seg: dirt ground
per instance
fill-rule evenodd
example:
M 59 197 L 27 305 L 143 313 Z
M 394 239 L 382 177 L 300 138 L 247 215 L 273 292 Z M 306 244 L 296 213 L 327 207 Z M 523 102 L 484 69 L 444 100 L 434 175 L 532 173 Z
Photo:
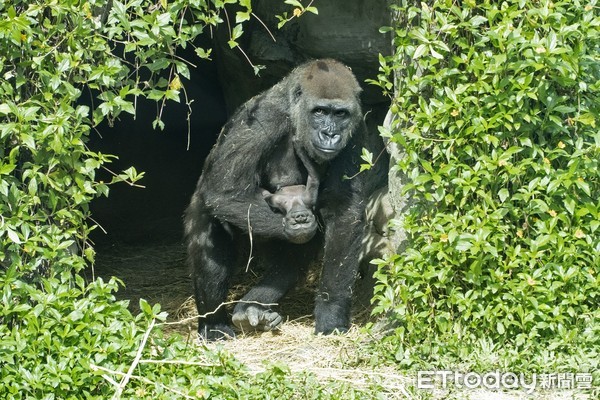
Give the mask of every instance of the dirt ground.
M 289 293 L 281 303 L 279 310 L 287 315 L 287 321 L 277 333 L 239 335 L 236 339 L 218 343 L 231 352 L 252 371 L 257 373 L 263 371 L 266 363 L 283 362 L 293 371 L 310 371 L 323 382 L 338 381 L 349 382 L 356 387 L 368 388 L 375 383 L 381 388 L 381 392 L 373 394 L 373 398 L 398 399 L 460 399 L 503 400 L 531 399 L 536 400 L 591 399 L 571 392 L 536 393 L 532 396 L 522 392 L 505 392 L 476 390 L 454 393 L 438 391 L 416 392 L 410 389 L 415 379 L 389 366 L 370 363 L 362 345 L 367 339 L 361 329 L 371 318 L 369 301 L 372 291 L 372 282 L 368 279 L 359 279 L 355 290 L 356 296 L 353 309 L 353 326 L 346 335 L 318 336 L 313 335 L 314 321 L 312 315 L 314 292 L 318 278 L 318 271 L 314 269 L 309 272 L 307 279 Z M 192 335 L 196 338 L 196 315 L 190 275 L 185 265 L 185 250 L 181 242 L 152 245 L 105 245 L 97 248 L 97 259 L 93 270 L 89 274 L 107 279 L 113 276 L 120 278 L 126 285 L 117 292 L 117 298 L 129 300 L 132 312 L 139 311 L 139 299 L 143 298 L 151 304 L 160 303 L 163 310 L 169 313 L 167 329 L 185 336 Z M 259 276 L 251 270 L 237 276 L 231 291 L 230 302 L 240 297 Z M 199 345 L 218 346 L 214 344 L 199 343 Z
M 150 246 L 134 245 L 113 245 L 101 247 L 97 250 L 97 257 L 93 273 L 104 278 L 115 276 L 119 278 L 125 283 L 125 287 L 120 289 L 117 295 L 118 299 L 126 299 L 130 301 L 130 309 L 136 313 L 139 309 L 139 299 L 143 298 L 151 304 L 160 303 L 163 311 L 169 312 L 169 322 L 177 321 L 197 315 L 193 301 L 192 283 L 188 269 L 185 265 L 185 249 L 182 243 L 169 243 Z M 312 268 L 307 277 L 281 301 L 279 310 L 286 314 L 289 321 L 303 321 L 308 325 L 313 323 L 312 312 L 314 305 L 314 293 L 318 278 L 318 268 Z M 370 313 L 370 299 L 372 291 L 372 282 L 367 279 L 359 279 L 357 283 L 355 303 L 353 311 L 353 323 L 363 325 L 368 321 Z M 228 301 L 234 301 L 242 296 L 260 277 L 260 272 L 251 267 L 247 272 L 241 271 L 234 280 Z M 178 327 L 183 332 L 187 327 Z
M 287 320 L 279 332 L 271 333 L 240 335 L 235 339 L 219 343 L 224 348 L 233 352 L 250 370 L 257 373 L 265 369 L 265 362 L 284 362 L 293 371 L 310 371 L 325 381 L 340 380 L 366 386 L 377 381 L 389 391 L 387 398 L 407 398 L 406 384 L 410 379 L 388 368 L 363 369 L 357 377 L 357 343 L 363 341 L 360 329 L 370 318 L 369 302 L 373 283 L 361 278 L 357 283 L 355 304 L 353 312 L 353 327 L 347 335 L 329 336 L 315 336 L 312 312 L 314 305 L 314 292 L 318 279 L 318 271 L 313 267 L 305 279 L 282 300 L 279 310 L 287 315 Z M 113 276 L 120 278 L 126 285 L 117 292 L 118 299 L 130 300 L 130 309 L 134 312 L 139 311 L 139 299 L 143 298 L 151 304 L 160 303 L 163 310 L 169 313 L 167 328 L 184 336 L 191 335 L 196 336 L 196 315 L 190 275 L 185 265 L 185 250 L 181 242 L 151 246 L 131 245 L 112 245 L 98 248 L 93 274 L 107 279 Z M 259 278 L 259 274 L 251 269 L 247 272 L 240 272 L 234 283 L 229 301 L 241 297 L 251 284 Z

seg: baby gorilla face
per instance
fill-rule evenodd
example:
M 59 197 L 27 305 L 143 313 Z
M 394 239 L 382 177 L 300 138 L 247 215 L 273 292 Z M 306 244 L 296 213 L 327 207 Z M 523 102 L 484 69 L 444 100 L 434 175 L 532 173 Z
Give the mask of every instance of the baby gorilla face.
M 283 214 L 283 219 L 284 233 L 290 242 L 298 244 L 306 243 L 314 237 L 318 226 L 316 218 L 312 210 L 314 205 L 310 201 L 311 196 L 307 192 L 306 185 L 293 185 L 279 188 L 275 193 L 263 190 L 263 197 L 272 209 Z

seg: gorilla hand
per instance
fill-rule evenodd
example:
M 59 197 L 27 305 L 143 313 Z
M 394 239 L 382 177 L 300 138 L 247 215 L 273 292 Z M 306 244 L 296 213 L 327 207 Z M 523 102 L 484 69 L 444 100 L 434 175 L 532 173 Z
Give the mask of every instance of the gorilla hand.
M 264 306 L 257 304 L 240 303 L 235 307 L 232 319 L 232 321 L 235 326 L 242 331 L 246 332 L 251 331 L 270 331 L 278 329 L 283 322 L 283 317 L 278 313 Z

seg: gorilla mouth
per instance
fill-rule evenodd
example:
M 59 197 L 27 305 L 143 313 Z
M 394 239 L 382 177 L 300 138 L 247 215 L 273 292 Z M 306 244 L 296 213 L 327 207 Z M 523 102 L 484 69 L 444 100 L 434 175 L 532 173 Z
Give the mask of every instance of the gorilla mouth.
M 312 221 L 302 222 L 303 223 L 294 222 L 289 225 L 289 229 L 294 230 L 312 229 L 315 225 L 315 220 L 310 220 Z
M 324 153 L 332 154 L 337 152 L 340 151 L 336 148 L 327 147 L 315 146 L 318 150 Z
M 314 224 L 307 223 L 309 224 L 299 224 L 294 226 L 289 228 L 291 229 L 288 232 L 290 235 L 287 240 L 292 243 L 298 244 L 302 244 L 307 242 L 311 240 L 315 236 L 317 229 L 316 225 L 310 226 Z

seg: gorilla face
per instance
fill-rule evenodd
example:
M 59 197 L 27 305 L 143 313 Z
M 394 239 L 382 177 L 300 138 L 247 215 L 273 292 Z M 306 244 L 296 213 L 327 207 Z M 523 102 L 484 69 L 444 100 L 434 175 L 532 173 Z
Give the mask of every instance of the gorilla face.
M 353 125 L 351 115 L 351 108 L 342 102 L 326 101 L 320 101 L 315 104 L 310 111 L 310 141 L 315 150 L 319 153 L 319 158 L 326 159 L 333 159 L 345 147 L 351 135 Z
M 301 106 L 304 110 L 303 120 L 298 123 L 300 141 L 310 158 L 318 163 L 328 162 L 335 158 L 345 147 L 348 143 L 361 118 L 360 110 L 357 106 L 355 101 L 350 101 L 338 99 L 312 99 Z
M 290 86 L 294 89 L 291 93 L 292 117 L 298 139 L 310 158 L 318 163 L 328 162 L 335 158 L 344 148 L 348 143 L 353 133 L 362 121 L 362 114 L 359 97 L 361 90 L 359 85 L 351 71 L 342 64 L 331 61 L 317 61 L 299 69 L 293 76 L 294 81 Z

